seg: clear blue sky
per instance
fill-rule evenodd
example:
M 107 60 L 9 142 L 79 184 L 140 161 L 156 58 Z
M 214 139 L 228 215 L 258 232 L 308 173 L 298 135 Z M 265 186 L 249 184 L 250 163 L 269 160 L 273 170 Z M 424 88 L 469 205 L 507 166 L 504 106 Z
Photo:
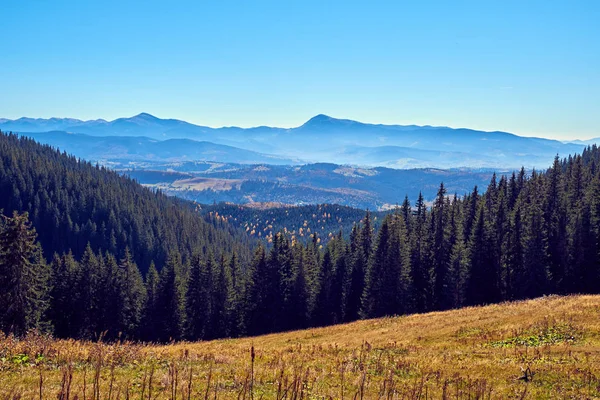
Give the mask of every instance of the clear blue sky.
M 0 118 L 69 116 L 84 119 L 128 117 L 143 111 L 165 118 L 177 118 L 211 126 L 296 126 L 318 113 L 376 123 L 425 124 L 507 131 L 519 134 L 561 138 L 600 137 L 600 1 L 491 1 L 329 1 L 325 0 L 233 1 L 54 1 L 0 0 Z

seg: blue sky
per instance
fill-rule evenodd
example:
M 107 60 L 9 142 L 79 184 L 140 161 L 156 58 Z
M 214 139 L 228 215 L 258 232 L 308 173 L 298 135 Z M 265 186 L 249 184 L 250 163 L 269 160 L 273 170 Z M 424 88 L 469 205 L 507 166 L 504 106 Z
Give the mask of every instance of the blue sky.
M 358 1 L 139 1 L 51 1 L 1 0 L 0 69 L 0 118 L 69 116 L 83 119 L 114 118 L 148 112 L 163 118 L 177 118 L 209 126 L 297 126 L 318 113 L 368 122 L 441 125 L 513 132 L 519 134 L 566 139 L 600 137 L 600 1 Z

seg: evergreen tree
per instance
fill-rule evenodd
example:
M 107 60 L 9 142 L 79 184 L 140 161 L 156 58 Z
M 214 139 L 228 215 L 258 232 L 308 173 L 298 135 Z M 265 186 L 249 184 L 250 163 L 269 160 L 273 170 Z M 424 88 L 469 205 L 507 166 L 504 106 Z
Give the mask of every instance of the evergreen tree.
M 431 265 L 429 257 L 429 232 L 427 224 L 428 215 L 424 199 L 420 192 L 416 205 L 416 211 L 410 244 L 411 248 L 410 263 L 412 270 L 413 293 L 414 297 L 413 302 L 416 313 L 430 310 L 431 292 Z
M 134 261 L 127 247 L 125 253 L 119 264 L 118 279 L 118 292 L 121 299 L 121 308 L 118 314 L 119 320 L 118 322 L 120 331 L 128 338 L 139 336 L 139 331 L 147 295 L 146 291 L 140 271 Z
M 213 283 L 211 292 L 212 314 L 211 319 L 212 327 L 211 338 L 230 337 L 233 323 L 231 314 L 232 310 L 232 306 L 234 299 L 233 286 L 231 272 L 228 261 L 222 253 L 219 263 L 213 263 Z
M 99 316 L 101 312 L 101 304 L 100 304 L 102 285 L 101 281 L 104 264 L 102 257 L 98 257 L 93 251 L 89 243 L 80 262 L 81 268 L 81 278 L 79 284 L 79 291 L 81 295 L 80 301 L 76 310 L 78 316 L 77 321 L 79 321 L 79 332 L 78 336 L 88 339 L 96 339 L 101 332 L 100 325 Z
M 318 247 L 318 238 L 316 234 L 313 234 L 310 242 L 305 245 L 303 255 L 303 263 L 306 276 L 307 286 L 307 300 L 306 300 L 308 312 L 308 320 L 311 321 L 316 307 L 317 298 L 320 288 L 319 276 L 320 272 L 320 253 Z
M 326 248 L 321 265 L 319 280 L 319 290 L 317 298 L 313 321 L 314 326 L 325 326 L 333 323 L 334 317 L 334 312 L 332 304 L 332 289 L 334 270 L 334 264 L 331 242 Z
M 273 317 L 277 313 L 279 304 L 276 303 L 278 297 L 277 293 L 279 276 L 277 270 L 273 268 L 274 264 L 268 261 L 264 247 L 259 245 L 255 252 L 255 254 L 249 268 L 249 278 L 247 283 L 245 308 L 246 312 L 246 321 L 247 333 L 250 335 L 256 335 L 275 331 L 277 327 L 276 322 Z
M 347 299 L 349 288 L 350 276 L 348 262 L 348 251 L 343 238 L 341 230 L 336 237 L 329 243 L 333 243 L 334 255 L 334 268 L 332 278 L 332 284 L 330 296 L 332 302 L 331 307 L 333 322 L 335 324 L 344 321 L 347 304 Z
M 534 171 L 524 197 L 525 203 L 525 211 L 523 215 L 523 221 L 524 233 L 523 237 L 524 245 L 524 274 L 523 279 L 519 284 L 521 287 L 521 297 L 530 298 L 540 296 L 547 293 L 550 278 L 548 268 L 548 238 L 543 218 L 543 204 L 540 198 L 540 194 L 543 193 L 541 178 Z
M 393 304 L 393 299 L 396 294 L 392 292 L 392 298 L 386 297 L 390 294 L 388 290 L 384 290 L 387 285 L 394 287 L 394 282 L 386 282 L 386 273 L 391 267 L 387 264 L 388 258 L 390 238 L 390 218 L 388 217 L 383 222 L 378 234 L 374 253 L 366 273 L 365 284 L 365 288 L 363 293 L 361 313 L 361 318 L 374 318 L 393 313 L 393 305 L 390 305 L 390 300 Z M 400 279 L 398 275 L 395 279 Z
M 506 272 L 506 284 L 507 288 L 506 295 L 507 299 L 512 300 L 526 297 L 524 288 L 520 286 L 526 280 L 523 245 L 523 228 L 521 218 L 521 212 L 520 207 L 517 207 L 511 220 L 510 225 L 510 230 L 508 235 L 503 258 Z
M 486 226 L 485 211 L 485 207 L 481 206 L 474 224 L 469 245 L 469 274 L 466 298 L 467 304 L 476 305 L 488 304 L 497 301 L 496 295 L 497 291 L 497 282 L 493 265 L 493 261 L 488 251 L 489 247 L 489 230 Z
M 450 264 L 448 278 L 447 289 L 449 293 L 446 297 L 451 299 L 452 307 L 454 308 L 459 307 L 465 304 L 466 286 L 468 279 L 468 268 L 469 268 L 467 256 L 467 245 L 464 241 L 462 218 L 462 207 L 455 194 L 455 197 L 452 206 L 452 212 L 450 233 L 451 243 Z
M 159 328 L 159 322 L 157 316 L 157 311 L 159 292 L 160 277 L 154 263 L 151 263 L 145 280 L 145 286 L 147 295 L 144 307 L 142 328 L 141 331 L 141 337 L 147 340 L 156 340 L 155 336 Z
M 370 239 L 363 239 L 363 231 L 356 224 L 352 231 L 350 239 L 350 252 L 349 256 L 350 270 L 350 280 L 346 302 L 345 320 L 350 321 L 358 319 L 365 282 L 366 264 L 367 255 L 364 250 L 364 244 L 370 242 Z M 368 218 L 368 213 L 366 218 Z
M 49 316 L 54 326 L 54 335 L 61 338 L 69 338 L 78 337 L 82 321 L 81 316 L 78 310 L 82 296 L 80 284 L 81 276 L 81 268 L 70 252 L 61 256 L 55 255 L 51 264 L 52 272 L 52 288 L 50 296 L 51 300 L 50 312 Z
M 213 273 L 215 269 L 214 265 L 215 263 L 212 254 L 208 255 L 205 262 L 200 254 L 195 254 L 192 258 L 190 266 L 190 272 L 186 295 L 186 337 L 191 340 L 196 340 L 209 338 L 212 334 L 212 329 L 213 321 L 211 318 L 213 314 Z
M 270 252 L 268 260 L 269 268 L 274 274 L 274 281 L 272 297 L 274 302 L 275 312 L 271 315 L 278 330 L 289 330 L 294 323 L 291 319 L 287 311 L 288 310 L 294 282 L 290 245 L 289 241 L 283 233 L 277 233 L 273 240 L 273 246 Z
M 182 274 L 182 267 L 181 256 L 175 252 L 171 252 L 167 263 L 160 272 L 160 278 L 156 310 L 159 323 L 156 335 L 158 340 L 163 341 L 176 340 L 182 338 L 184 332 L 185 320 L 185 289 Z
M 564 250 L 567 244 L 567 212 L 565 203 L 565 199 L 562 194 L 563 189 L 562 174 L 562 168 L 559 157 L 556 155 L 553 165 L 549 170 L 547 174 L 547 181 L 545 197 L 544 218 L 544 229 L 548 235 L 548 250 L 549 272 L 552 278 L 552 285 L 551 290 L 559 293 L 563 292 L 565 272 L 568 268 L 568 261 L 567 254 Z
M 437 196 L 432 209 L 432 252 L 431 256 L 433 264 L 434 282 L 433 297 L 434 295 L 434 307 L 437 309 L 447 309 L 451 307 L 452 303 L 448 290 L 451 251 L 449 215 L 450 213 L 449 207 L 446 201 L 446 190 L 442 182 L 438 191 Z
M 306 269 L 306 265 L 304 261 L 306 257 L 306 249 L 300 243 L 296 242 L 292 244 L 292 266 L 294 277 L 291 295 L 290 298 L 288 312 L 292 322 L 291 329 L 302 329 L 308 327 L 310 315 L 309 304 L 309 289 L 308 274 Z
M 11 217 L 4 217 L 4 222 L 0 228 L 0 329 L 7 333 L 22 335 L 30 329 L 43 329 L 49 301 L 50 270 L 42 256 L 42 248 L 36 240 L 37 236 L 28 219 L 28 213 L 19 214 L 15 211 Z
M 243 313 L 243 301 L 245 297 L 245 293 L 246 281 L 245 276 L 242 270 L 240 262 L 236 252 L 234 251 L 229 260 L 229 271 L 231 271 L 231 280 L 232 296 L 228 312 L 230 317 L 230 332 L 231 336 L 238 336 L 245 332 Z

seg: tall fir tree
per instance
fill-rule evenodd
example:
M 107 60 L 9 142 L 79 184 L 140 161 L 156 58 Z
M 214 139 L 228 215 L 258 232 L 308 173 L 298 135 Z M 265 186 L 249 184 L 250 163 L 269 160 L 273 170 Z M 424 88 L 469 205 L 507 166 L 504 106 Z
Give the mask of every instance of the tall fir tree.
M 80 282 L 81 278 L 81 269 L 79 264 L 74 258 L 71 252 L 60 256 L 56 253 L 51 264 L 52 272 L 52 287 L 50 295 L 51 300 L 50 307 L 50 318 L 54 327 L 54 335 L 60 338 L 69 338 L 78 337 L 82 321 L 81 316 L 78 310 L 82 297 Z
M 31 329 L 44 329 L 46 313 L 49 303 L 50 269 L 43 258 L 41 246 L 37 241 L 37 236 L 28 219 L 28 213 L 19 214 L 15 211 L 11 217 L 5 217 L 0 229 L 0 329 L 7 333 L 22 335 Z
M 185 289 L 182 272 L 182 262 L 180 254 L 174 251 L 170 253 L 167 263 L 161 270 L 156 310 L 159 322 L 156 334 L 156 338 L 161 341 L 165 341 L 181 339 L 184 335 L 185 319 Z

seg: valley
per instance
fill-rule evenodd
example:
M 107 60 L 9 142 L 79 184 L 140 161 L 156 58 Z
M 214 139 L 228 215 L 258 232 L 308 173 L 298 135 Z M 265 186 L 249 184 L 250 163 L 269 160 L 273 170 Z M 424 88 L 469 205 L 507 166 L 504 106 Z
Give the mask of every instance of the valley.
M 185 162 L 181 163 L 148 163 L 125 169 L 120 165 L 112 165 L 117 170 L 152 188 L 159 189 L 165 193 L 203 204 L 225 202 L 237 204 L 276 203 L 287 205 L 299 205 L 328 203 L 373 210 L 391 210 L 407 196 L 414 203 L 421 191 L 427 202 L 433 200 L 442 180 L 450 194 L 456 193 L 460 198 L 472 190 L 473 185 L 485 190 L 495 171 L 490 170 L 460 170 L 420 169 L 361 168 L 331 164 L 310 164 L 298 166 L 248 165 L 202 162 Z M 507 175 L 512 171 L 498 171 Z

